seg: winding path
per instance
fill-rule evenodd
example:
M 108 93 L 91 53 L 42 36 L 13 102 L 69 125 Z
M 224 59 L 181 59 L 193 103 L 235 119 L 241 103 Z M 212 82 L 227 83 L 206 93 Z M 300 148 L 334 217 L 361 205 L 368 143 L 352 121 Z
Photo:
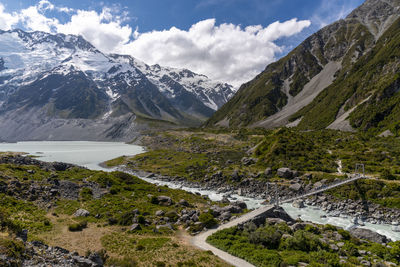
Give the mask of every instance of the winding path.
M 192 238 L 191 243 L 195 246 L 204 250 L 209 250 L 213 252 L 217 256 L 229 263 L 235 266 L 246 267 L 253 267 L 255 266 L 244 260 L 234 256 L 213 246 L 206 242 L 206 239 L 211 235 L 220 230 L 232 227 L 250 220 L 253 218 L 266 212 L 275 207 L 272 205 L 267 205 L 254 210 L 239 217 L 227 223 L 221 225 L 217 228 L 208 230 L 208 231 L 201 233 L 197 235 Z
M 235 266 L 244 267 L 253 267 L 255 266 L 242 259 L 234 256 L 213 246 L 206 242 L 207 238 L 216 232 L 220 230 L 232 227 L 250 220 L 274 208 L 274 205 L 267 205 L 256 209 L 237 218 L 231 221 L 221 225 L 217 228 L 208 230 L 193 237 L 191 241 L 192 244 L 197 247 L 204 250 L 210 250 L 217 256 L 229 263 Z M 280 201 L 280 203 L 285 203 L 292 202 L 299 199 L 320 193 L 345 184 L 350 183 L 357 180 L 366 178 L 368 178 L 364 176 L 359 175 L 336 183 L 314 190 L 293 198 L 287 199 Z

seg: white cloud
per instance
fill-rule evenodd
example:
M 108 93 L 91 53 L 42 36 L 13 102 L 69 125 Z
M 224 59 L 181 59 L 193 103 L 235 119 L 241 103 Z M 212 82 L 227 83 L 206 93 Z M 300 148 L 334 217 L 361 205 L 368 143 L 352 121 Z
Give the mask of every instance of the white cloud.
M 3 4 L 1 2 L 0 5 L 0 29 L 3 30 L 10 30 L 14 24 L 15 25 L 18 22 L 19 18 L 9 13 L 5 12 L 5 8 Z
M 78 10 L 76 14 L 72 15 L 70 21 L 64 24 L 58 24 L 56 27 L 58 33 L 82 35 L 87 40 L 102 51 L 108 53 L 115 52 L 116 48 L 128 43 L 132 34 L 132 29 L 129 25 L 122 26 L 120 20 L 114 18 L 110 9 L 104 8 L 102 12 Z
M 53 5 L 49 0 L 42 0 L 35 5 L 11 14 L 5 13 L 4 8 L 0 3 L 0 29 L 9 29 L 20 23 L 28 30 L 81 35 L 100 50 L 107 53 L 118 53 L 129 54 L 148 63 L 189 69 L 198 73 L 204 74 L 213 79 L 231 83 L 237 86 L 251 79 L 266 67 L 265 66 L 275 60 L 275 55 L 283 49 L 274 43 L 277 39 L 291 36 L 300 32 L 305 28 L 310 26 L 310 21 L 293 19 L 283 22 L 277 21 L 265 27 L 258 25 L 248 26 L 244 28 L 238 25 L 225 23 L 217 26 L 215 19 L 209 19 L 197 22 L 186 31 L 173 27 L 167 30 L 141 33 L 137 27 L 134 31 L 126 22 L 129 15 L 117 6 L 106 7 L 100 12 L 84 10 L 77 10 Z M 54 18 L 47 15 L 48 10 L 66 13 L 71 18 L 65 24 Z
M 275 54 L 283 49 L 273 42 L 280 38 L 294 35 L 310 25 L 310 21 L 300 21 L 294 19 L 283 22 L 274 22 L 265 28 L 260 25 L 249 26 L 244 29 L 237 25 L 227 24 L 216 25 L 215 19 L 208 19 L 196 23 L 187 31 L 181 30 L 174 27 L 168 30 L 142 33 L 133 41 L 117 48 L 120 53 L 130 54 L 150 64 L 158 63 L 162 65 L 187 68 L 199 73 L 203 73 L 214 79 L 228 82 L 238 86 L 242 83 L 249 80 L 259 73 L 269 63 L 275 60 Z
M 333 22 L 344 18 L 354 9 L 364 1 L 362 0 L 346 0 L 342 1 L 322 0 L 311 19 L 312 22 L 320 28 L 324 27 Z M 333 9 L 336 12 L 332 12 Z

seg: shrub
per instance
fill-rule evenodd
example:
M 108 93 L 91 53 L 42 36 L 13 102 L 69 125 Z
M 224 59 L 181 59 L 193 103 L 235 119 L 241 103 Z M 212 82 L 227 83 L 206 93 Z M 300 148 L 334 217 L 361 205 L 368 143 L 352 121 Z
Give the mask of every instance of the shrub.
M 199 217 L 199 221 L 203 223 L 204 226 L 208 228 L 212 228 L 213 226 L 217 225 L 217 222 L 213 215 L 210 213 L 201 213 Z
M 81 222 L 69 225 L 68 228 L 68 230 L 72 232 L 81 231 L 86 228 L 87 228 L 87 221 L 83 221 Z
M 265 247 L 269 249 L 275 249 L 279 247 L 281 236 L 282 238 L 281 232 L 277 231 L 275 227 L 268 226 L 266 227 L 257 229 L 256 231 L 249 234 L 249 239 L 250 243 L 263 245 Z
M 338 230 L 337 232 L 342 236 L 344 240 L 350 240 L 351 236 L 349 232 L 342 229 L 338 229 Z
M 144 216 L 140 215 L 138 217 L 138 223 L 141 224 L 145 224 L 146 220 Z
M 157 196 L 152 196 L 150 200 L 150 204 L 151 203 L 156 205 L 160 203 L 159 202 Z

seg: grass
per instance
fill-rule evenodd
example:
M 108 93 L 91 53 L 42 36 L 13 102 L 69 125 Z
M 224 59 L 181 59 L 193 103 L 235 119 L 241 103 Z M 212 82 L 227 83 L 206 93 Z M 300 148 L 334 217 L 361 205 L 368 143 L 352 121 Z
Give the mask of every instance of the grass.
M 18 251 L 12 246 L 14 239 L 14 234 L 22 229 L 28 229 L 28 240 L 40 240 L 49 245 L 63 247 L 71 251 L 76 251 L 83 255 L 89 250 L 98 251 L 107 248 L 106 252 L 110 257 L 110 265 L 114 262 L 127 266 L 135 262 L 139 266 L 150 266 L 158 264 L 185 266 L 228 266 L 215 256 L 198 250 L 181 241 L 177 231 L 162 229 L 156 231 L 155 222 L 159 219 L 154 213 L 159 210 L 163 210 L 167 216 L 175 220 L 177 215 L 183 207 L 175 204 L 184 198 L 190 205 L 189 209 L 205 209 L 216 203 L 182 190 L 171 189 L 165 186 L 159 186 L 148 183 L 134 176 L 119 172 L 105 172 L 76 168 L 69 169 L 65 171 L 48 171 L 34 165 L 26 166 L 7 164 L 0 164 L 0 183 L 6 184 L 11 180 L 18 180 L 22 186 L 16 189 L 17 194 L 9 192 L 0 195 L 0 219 L 2 231 L 10 231 L 9 242 L 0 241 L 0 250 L 10 252 Z M 33 183 L 43 186 L 50 185 L 48 177 L 52 179 L 73 181 L 78 184 L 83 186 L 80 190 L 78 199 L 73 200 L 69 199 L 54 198 L 44 201 L 28 201 L 17 199 L 16 195 L 21 194 L 20 197 L 26 197 L 22 193 Z M 93 190 L 85 186 L 85 182 L 97 182 L 105 194 L 100 198 L 95 198 Z M 152 197 L 167 196 L 175 203 L 170 206 L 163 206 L 151 201 Z M 142 229 L 130 234 L 129 228 L 137 213 Z M 73 218 L 73 213 L 81 207 L 90 211 L 90 216 L 82 218 Z M 134 237 L 137 242 L 133 247 L 128 247 L 130 240 L 122 237 Z M 133 260 L 131 255 L 141 255 Z M 49 204 L 53 205 L 51 209 L 45 209 Z M 146 252 L 150 252 L 150 257 L 146 258 Z M 128 245 L 125 249 L 117 246 Z M 121 241 L 125 244 L 116 243 Z M 167 259 L 162 257 L 168 255 Z
M 104 247 L 112 253 L 118 252 L 123 258 L 128 259 L 133 262 L 138 262 L 142 266 L 158 266 L 157 262 L 160 267 L 162 262 L 167 266 L 228 266 L 228 265 L 205 251 L 199 251 L 184 243 L 174 236 L 165 237 L 146 235 L 145 236 L 134 234 L 111 234 L 103 236 L 101 240 Z

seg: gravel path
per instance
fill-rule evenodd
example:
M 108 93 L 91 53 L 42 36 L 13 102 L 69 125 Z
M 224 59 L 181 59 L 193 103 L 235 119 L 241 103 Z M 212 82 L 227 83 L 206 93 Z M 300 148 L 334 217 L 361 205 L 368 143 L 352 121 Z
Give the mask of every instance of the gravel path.
M 215 255 L 219 257 L 225 261 L 235 266 L 244 267 L 253 267 L 255 266 L 244 260 L 237 257 L 231 255 L 207 243 L 206 240 L 209 236 L 218 231 L 224 229 L 232 227 L 250 220 L 255 217 L 269 210 L 274 207 L 272 205 L 268 205 L 257 209 L 231 221 L 225 224 L 220 225 L 218 228 L 208 230 L 193 237 L 191 241 L 192 244 L 197 247 L 204 250 L 208 250 L 212 251 Z

